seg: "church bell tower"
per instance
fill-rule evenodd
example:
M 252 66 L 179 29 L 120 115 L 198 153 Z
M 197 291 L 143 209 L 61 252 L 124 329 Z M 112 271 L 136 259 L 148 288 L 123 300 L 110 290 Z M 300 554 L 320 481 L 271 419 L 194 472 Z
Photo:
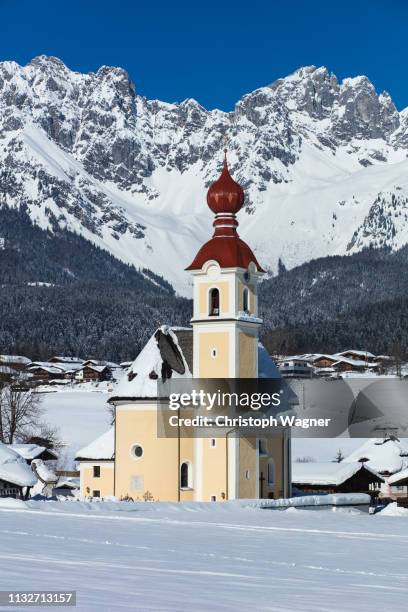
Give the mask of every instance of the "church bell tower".
M 242 187 L 232 179 L 229 172 L 225 150 L 223 170 L 217 181 L 210 186 L 207 195 L 207 204 L 215 215 L 213 237 L 199 251 L 191 265 L 186 269 L 192 272 L 194 280 L 194 302 L 192 323 L 194 338 L 194 368 L 193 377 L 198 378 L 254 378 L 258 376 L 258 338 L 259 328 L 262 322 L 258 317 L 258 282 L 264 272 L 249 246 L 238 237 L 236 215 L 244 204 L 244 193 Z

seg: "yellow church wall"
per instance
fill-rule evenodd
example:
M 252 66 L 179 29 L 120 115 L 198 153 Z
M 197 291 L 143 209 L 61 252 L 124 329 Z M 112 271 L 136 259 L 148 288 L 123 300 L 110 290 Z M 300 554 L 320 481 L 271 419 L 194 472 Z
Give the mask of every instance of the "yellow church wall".
M 257 495 L 257 456 L 256 439 L 241 437 L 239 443 L 239 472 L 238 497 L 243 499 L 250 498 L 255 498 Z
M 100 497 L 114 496 L 114 462 L 112 461 L 107 462 L 95 461 L 96 462 L 88 461 L 80 463 L 80 473 L 81 495 L 94 497 L 94 491 L 100 491 Z M 100 477 L 94 477 L 94 466 L 100 467 Z
M 197 335 L 199 346 L 198 359 L 199 357 L 199 376 L 203 378 L 229 378 L 230 370 L 229 364 L 230 356 L 229 344 L 230 336 L 228 332 L 207 332 Z M 216 356 L 212 356 L 215 349 Z
M 116 414 L 115 494 L 118 498 L 127 495 L 135 499 L 142 499 L 144 495 L 151 495 L 155 500 L 166 501 L 178 501 L 178 438 L 157 438 L 157 417 L 156 410 L 142 410 L 140 405 L 132 409 L 125 410 L 121 407 L 117 407 Z M 133 458 L 131 450 L 136 443 L 143 447 L 143 456 L 137 459 Z
M 257 361 L 257 345 L 258 341 L 256 336 L 251 335 L 241 331 L 239 334 L 239 377 L 244 378 L 255 378 L 257 375 L 257 369 L 256 365 Z
M 220 316 L 228 314 L 230 309 L 229 288 L 231 287 L 227 281 L 220 281 L 222 282 L 204 283 L 199 284 L 199 309 L 198 307 L 199 316 L 207 317 L 209 314 L 209 291 L 213 288 L 218 288 L 220 296 Z
M 180 440 L 180 467 L 183 462 L 189 462 L 191 467 L 191 487 L 183 489 L 180 489 L 180 501 L 194 501 L 195 493 L 196 488 L 197 484 L 195 481 L 195 467 L 194 444 L 195 442 L 193 438 L 181 437 Z
M 262 473 L 265 479 L 263 483 L 263 497 L 267 498 L 269 493 L 273 493 L 274 498 L 278 498 L 283 497 L 283 479 L 282 481 L 284 439 L 282 433 L 282 437 L 273 437 L 266 440 L 268 456 L 264 457 L 260 457 L 260 465 L 259 472 Z M 268 463 L 271 458 L 274 463 L 274 467 L 275 477 L 273 486 L 269 486 L 268 479 Z
M 226 454 L 227 442 L 225 437 L 215 438 L 215 446 L 212 446 L 211 438 L 202 439 L 202 464 L 203 468 L 202 481 L 202 497 L 203 501 L 214 501 L 212 498 L 215 497 L 215 501 L 222 501 L 227 498 L 227 456 Z

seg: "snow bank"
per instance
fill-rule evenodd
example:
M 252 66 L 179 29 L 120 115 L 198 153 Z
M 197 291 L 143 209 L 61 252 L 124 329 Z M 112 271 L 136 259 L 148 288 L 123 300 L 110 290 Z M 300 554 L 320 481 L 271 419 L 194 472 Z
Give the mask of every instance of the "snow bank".
M 23 500 L 6 497 L 7 498 L 0 498 L 0 510 L 3 509 L 27 509 L 27 505 Z
M 242 507 L 249 507 L 265 509 L 268 508 L 279 508 L 300 507 L 313 506 L 317 507 L 322 506 L 337 506 L 360 505 L 369 505 L 371 501 L 370 495 L 363 493 L 335 493 L 337 494 L 317 495 L 304 496 L 291 498 L 271 499 L 239 500 L 230 501 L 226 503 L 236 504 Z
M 397 516 L 408 517 L 408 508 L 398 507 L 397 502 L 395 502 L 387 505 L 379 514 L 381 516 Z

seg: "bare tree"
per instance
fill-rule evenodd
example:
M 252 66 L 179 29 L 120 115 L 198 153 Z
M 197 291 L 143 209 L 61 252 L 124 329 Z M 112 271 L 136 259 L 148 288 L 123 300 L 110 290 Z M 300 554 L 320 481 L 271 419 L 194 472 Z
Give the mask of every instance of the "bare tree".
M 24 388 L 20 386 L 7 385 L 0 390 L 0 441 L 6 443 L 10 444 L 25 437 L 29 431 L 38 430 L 40 423 L 40 419 L 43 413 L 41 406 L 40 396 L 29 389 Z
M 344 457 L 344 456 L 341 449 L 339 449 L 336 454 L 336 455 L 333 460 L 333 462 L 339 463 L 343 461 Z
M 42 446 L 48 449 L 59 450 L 64 446 L 64 444 L 60 437 L 59 429 L 40 421 L 33 429 L 28 429 L 25 434 L 21 438 L 21 442 Z

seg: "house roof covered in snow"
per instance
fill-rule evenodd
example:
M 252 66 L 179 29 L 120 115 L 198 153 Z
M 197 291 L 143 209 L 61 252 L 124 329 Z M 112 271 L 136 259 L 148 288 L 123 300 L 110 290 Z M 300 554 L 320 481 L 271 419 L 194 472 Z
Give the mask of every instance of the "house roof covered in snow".
M 31 360 L 28 358 L 24 356 L 16 355 L 0 355 L 0 363 L 11 364 L 18 364 L 25 365 L 29 364 Z
M 393 436 L 385 438 L 372 438 L 366 441 L 356 450 L 343 460 L 343 462 L 364 462 L 364 464 L 377 472 L 384 475 L 390 475 L 400 471 L 408 467 L 408 446 Z
M 95 365 L 92 363 L 86 363 L 82 368 L 81 366 L 81 370 L 88 369 L 92 370 L 98 373 L 101 373 L 108 369 L 108 366 L 106 365 Z
M 375 355 L 368 351 L 350 349 L 348 350 L 337 353 L 335 355 L 342 356 L 349 354 L 355 355 L 363 359 L 371 359 L 375 358 Z
M 106 432 L 93 441 L 88 445 L 79 450 L 76 455 L 76 460 L 113 460 L 114 456 L 114 426 Z
M 83 359 L 73 356 L 67 356 L 55 355 L 57 356 L 53 356 L 50 360 L 52 362 L 60 363 L 75 364 L 81 364 L 83 363 Z
M 171 369 L 171 377 L 192 377 L 193 367 L 193 335 L 192 328 L 186 328 L 162 326 L 155 332 L 121 379 L 109 401 L 112 402 L 122 399 L 130 400 L 157 397 L 157 380 L 165 375 L 167 379 Z M 281 374 L 263 345 L 259 341 L 258 346 L 258 365 L 260 378 L 280 378 Z
M 57 459 L 58 455 L 52 450 L 40 445 L 34 444 L 27 443 L 23 444 L 13 444 L 7 445 L 25 459 L 29 461 L 40 457 L 43 453 L 51 458 Z
M 408 484 L 408 468 L 405 469 L 400 471 L 394 474 L 387 479 L 388 484 L 397 486 L 399 485 Z
M 37 479 L 31 468 L 21 456 L 7 445 L 0 443 L 0 480 L 23 487 L 36 485 Z
M 95 366 L 102 366 L 107 367 L 112 369 L 119 368 L 122 366 L 114 362 L 109 361 L 92 359 L 87 359 L 89 360 L 84 361 L 82 365 L 84 366 L 88 365 Z
M 372 477 L 373 481 L 382 482 L 384 481 L 376 472 L 365 465 L 357 462 L 351 463 L 324 462 L 320 463 L 315 462 L 305 463 L 299 463 L 295 462 L 292 466 L 292 481 L 294 484 L 327 485 L 339 486 L 348 480 L 357 473 L 362 470 L 370 473 Z

